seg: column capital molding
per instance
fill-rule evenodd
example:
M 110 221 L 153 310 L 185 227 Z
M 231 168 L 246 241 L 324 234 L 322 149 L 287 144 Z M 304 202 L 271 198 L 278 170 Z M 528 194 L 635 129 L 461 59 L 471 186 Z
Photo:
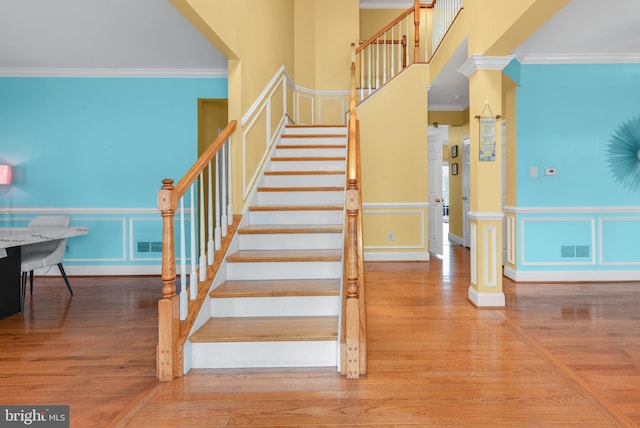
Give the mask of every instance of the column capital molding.
M 468 215 L 470 219 L 478 221 L 502 221 L 504 217 L 503 212 L 488 212 L 468 211 Z
M 457 71 L 468 78 L 478 70 L 502 70 L 516 57 L 515 55 L 497 56 L 486 56 L 475 54 L 469 57 Z

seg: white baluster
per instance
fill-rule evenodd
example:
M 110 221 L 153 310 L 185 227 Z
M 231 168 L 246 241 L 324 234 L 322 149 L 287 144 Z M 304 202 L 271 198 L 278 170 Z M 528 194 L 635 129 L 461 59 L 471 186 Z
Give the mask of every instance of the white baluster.
M 180 303 L 180 319 L 182 320 L 186 319 L 188 308 L 187 283 L 186 274 L 186 252 L 185 243 L 186 239 L 185 232 L 184 209 L 184 199 L 180 198 L 179 205 L 180 203 L 180 253 L 181 257 L 180 264 L 180 279 L 181 289 L 179 297 Z
M 368 93 L 370 96 L 371 92 L 372 79 L 371 70 L 371 64 L 372 60 L 371 55 L 372 57 L 371 50 L 371 45 L 370 45 L 366 48 L 368 52 Z
M 220 208 L 221 186 L 220 161 L 220 151 L 215 155 L 216 161 L 216 184 L 215 207 L 216 224 L 215 233 L 215 249 L 218 250 L 221 248 L 221 232 L 220 219 L 221 215 Z
M 411 64 L 409 58 L 410 58 L 409 51 L 413 52 L 414 41 L 410 36 L 410 25 L 409 16 L 411 15 L 407 15 L 406 19 L 407 37 L 407 48 L 405 52 L 406 58 L 405 65 L 406 63 L 407 67 Z M 414 28 L 415 30 L 415 26 L 413 26 Z
M 398 53 L 397 70 L 396 72 L 398 73 L 402 71 L 403 55 L 404 57 L 402 44 L 401 42 L 398 46 Z M 398 36 L 400 41 L 402 41 L 404 33 L 403 34 L 402 25 L 402 21 L 399 21 L 398 26 Z
M 228 193 L 227 191 L 228 199 L 228 203 L 227 210 L 228 218 L 227 216 L 228 225 L 233 225 L 233 213 L 232 192 L 232 188 L 231 157 L 231 146 L 230 139 L 228 139 L 224 145 L 226 147 L 227 155 L 226 154 L 228 169 L 227 179 Z
M 361 101 L 364 97 L 364 81 L 365 83 L 364 74 L 364 53 L 362 50 L 360 53 L 360 70 L 361 74 L 360 85 L 360 99 Z
M 210 161 L 208 165 L 208 213 L 207 211 L 208 228 L 207 257 L 208 265 L 213 265 L 214 257 L 214 248 L 213 225 L 213 192 L 212 185 L 213 187 L 212 174 L 212 162 Z
M 384 35 L 383 42 L 384 40 L 383 48 L 384 46 L 383 53 L 383 61 L 384 65 L 383 72 L 383 80 L 386 84 L 387 80 L 387 40 L 386 35 L 387 37 L 387 32 L 385 32 Z M 392 42 L 393 44 L 393 39 Z
M 206 246 L 205 239 L 205 228 L 204 191 L 204 187 L 203 172 L 201 172 L 199 176 L 200 197 L 199 212 L 200 224 L 198 233 L 200 238 L 200 258 L 199 263 L 200 281 L 204 281 L 206 278 L 206 255 L 205 250 Z
M 190 299 L 195 299 L 197 295 L 197 264 L 196 245 L 195 222 L 196 224 L 195 215 L 195 188 L 196 184 L 195 182 L 191 185 L 190 200 L 191 215 L 190 230 L 190 253 L 191 261 L 190 284 Z
M 228 232 L 227 213 L 227 200 L 226 173 L 226 159 L 224 154 L 224 150 L 221 149 L 222 155 L 221 161 L 222 165 L 221 175 L 222 181 L 221 185 L 222 189 L 221 202 L 222 207 L 221 224 L 221 233 L 222 237 L 226 237 Z
M 395 52 L 396 48 L 394 43 L 394 45 L 392 45 L 391 54 L 391 77 L 392 79 L 395 75 Z M 391 29 L 391 39 L 394 40 L 394 27 L 396 26 L 392 26 Z
M 380 56 L 379 52 L 380 48 L 379 39 L 376 39 L 376 62 L 375 66 L 376 82 L 376 89 L 380 89 L 380 73 L 379 69 L 380 61 Z

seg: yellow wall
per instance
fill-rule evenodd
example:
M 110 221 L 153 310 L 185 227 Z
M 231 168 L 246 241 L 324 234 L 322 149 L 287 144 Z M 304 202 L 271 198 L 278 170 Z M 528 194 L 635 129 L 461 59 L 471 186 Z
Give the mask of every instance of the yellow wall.
M 360 9 L 360 40 L 365 41 L 382 28 L 404 12 L 406 9 Z
M 465 14 L 468 14 L 469 54 L 497 55 L 506 55 L 522 43 L 525 39 L 569 2 L 568 0 L 465 0 L 464 4 Z
M 299 123 L 310 124 L 341 124 L 345 122 L 344 115 L 348 107 L 348 92 L 350 85 L 349 67 L 351 54 L 350 45 L 358 42 L 359 5 L 357 0 L 295 0 L 295 67 L 296 85 L 303 88 L 296 93 L 296 119 Z
M 427 211 L 426 206 L 428 186 L 427 173 L 427 84 L 429 75 L 427 65 L 414 65 L 389 83 L 387 88 L 374 95 L 358 107 L 357 114 L 360 121 L 364 216 L 364 244 L 366 253 L 402 251 L 427 253 Z M 388 232 L 394 232 L 394 241 L 388 241 Z
M 241 76 L 232 76 L 229 82 L 230 90 L 242 89 L 237 93 L 229 94 L 230 103 L 235 96 L 240 96 L 241 104 L 239 111 L 233 113 L 231 117 L 247 110 L 261 92 L 280 66 L 284 65 L 291 73 L 294 69 L 294 15 L 293 0 L 276 0 L 264 1 L 242 0 L 171 0 L 174 5 L 220 50 L 229 58 L 235 58 L 242 62 Z M 232 78 L 241 77 L 240 89 L 231 80 Z

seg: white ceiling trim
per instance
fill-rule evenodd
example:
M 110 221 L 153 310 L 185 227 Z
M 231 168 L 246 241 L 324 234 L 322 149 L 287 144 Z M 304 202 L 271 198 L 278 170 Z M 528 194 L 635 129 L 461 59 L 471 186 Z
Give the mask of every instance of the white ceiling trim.
M 407 9 L 415 3 L 412 1 L 385 1 L 381 2 L 377 1 L 371 1 L 361 0 L 360 5 L 360 9 Z
M 613 53 L 609 54 L 527 54 L 521 57 L 518 55 L 518 59 L 521 64 L 605 64 L 640 63 L 640 54 L 622 54 Z
M 478 70 L 503 70 L 515 57 L 515 55 L 499 56 L 485 56 L 476 54 L 469 57 L 458 70 L 462 74 L 468 78 Z
M 431 105 L 431 103 L 428 108 L 430 112 L 431 111 L 449 111 L 456 112 L 463 111 L 469 106 L 465 106 L 457 104 L 435 104 Z
M 33 68 L 17 67 L 0 68 L 0 77 L 100 77 L 107 78 L 114 77 L 163 78 L 224 78 L 228 77 L 228 73 L 227 69 L 160 69 L 138 68 Z

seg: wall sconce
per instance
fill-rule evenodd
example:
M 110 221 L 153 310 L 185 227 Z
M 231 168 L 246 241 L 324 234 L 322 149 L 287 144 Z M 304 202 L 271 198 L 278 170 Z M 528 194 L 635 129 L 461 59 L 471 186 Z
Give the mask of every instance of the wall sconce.
M 11 184 L 12 180 L 12 167 L 9 165 L 0 165 L 0 185 L 6 185 Z

